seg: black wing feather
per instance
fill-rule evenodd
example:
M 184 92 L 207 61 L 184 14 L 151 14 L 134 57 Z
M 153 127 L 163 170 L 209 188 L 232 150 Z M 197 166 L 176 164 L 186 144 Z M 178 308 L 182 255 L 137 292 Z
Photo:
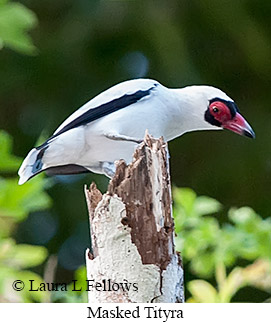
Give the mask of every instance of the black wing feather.
M 137 102 L 144 97 L 150 94 L 151 91 L 156 85 L 147 90 L 140 90 L 132 94 L 126 94 L 118 98 L 94 108 L 90 109 L 84 113 L 62 128 L 62 129 L 52 136 L 44 143 L 40 146 L 35 149 L 39 149 L 38 150 L 46 147 L 49 141 L 59 135 L 67 131 L 80 126 L 85 125 L 107 115 L 117 111 Z

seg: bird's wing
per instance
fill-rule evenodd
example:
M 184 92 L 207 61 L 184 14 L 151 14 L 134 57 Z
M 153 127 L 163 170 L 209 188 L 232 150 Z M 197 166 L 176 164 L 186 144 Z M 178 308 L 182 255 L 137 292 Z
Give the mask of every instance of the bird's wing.
M 89 123 L 109 114 L 126 107 L 138 101 L 149 94 L 152 89 L 160 83 L 152 80 L 146 79 L 137 79 L 120 83 L 112 87 L 98 95 L 84 105 L 76 111 L 61 124 L 55 132 L 54 135 L 58 135 L 70 129 Z
M 76 111 L 62 123 L 50 138 L 42 145 L 36 148 L 42 148 L 47 145 L 48 142 L 61 134 L 71 129 L 87 124 L 112 113 L 129 106 L 137 102 L 150 94 L 153 89 L 158 85 L 161 85 L 156 81 L 145 79 L 137 79 L 120 83 L 112 87 L 95 97 Z

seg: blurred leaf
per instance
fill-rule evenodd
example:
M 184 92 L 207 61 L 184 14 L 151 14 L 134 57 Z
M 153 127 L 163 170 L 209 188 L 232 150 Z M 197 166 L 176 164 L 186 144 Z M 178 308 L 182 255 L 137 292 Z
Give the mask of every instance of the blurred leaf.
M 186 188 L 178 188 L 174 187 L 173 190 L 174 210 L 176 210 L 175 215 L 175 227 L 177 232 L 182 231 L 183 227 L 188 219 L 190 219 L 191 225 L 197 223 L 197 218 L 193 218 L 193 215 L 194 203 L 196 199 L 196 195 L 194 191 L 192 189 Z
M 192 189 L 188 188 L 176 188 L 176 186 L 173 190 L 174 200 L 177 204 L 178 205 L 182 207 L 184 211 L 187 215 L 192 213 L 194 205 L 194 203 L 196 199 L 196 194 Z
M 15 224 L 14 223 L 13 219 L 11 218 L 1 217 L 0 215 L 0 239 L 5 238 L 10 235 L 13 229 Z
M 51 201 L 49 197 L 45 191 L 44 193 L 44 186 L 45 182 L 40 176 L 34 179 L 22 186 L 18 185 L 17 179 L 11 179 L 5 180 L 0 178 L 0 216 L 6 216 L 13 217 L 16 221 L 20 221 L 26 217 L 28 213 L 48 208 L 51 204 Z
M 7 266 L 12 267 L 17 269 L 21 269 L 29 267 L 33 267 L 43 263 L 47 256 L 47 251 L 45 247 L 39 246 L 35 246 L 23 244 L 16 244 L 14 240 L 9 238 L 9 239 L 0 240 L 0 261 Z
M 15 245 L 15 241 L 13 239 L 9 238 L 7 239 L 1 239 L 0 242 L 0 260 L 1 262 L 8 258 L 12 251 Z
M 213 214 L 221 210 L 221 204 L 216 200 L 212 198 L 204 196 L 198 196 L 195 202 L 194 209 L 194 210 L 198 215 L 203 216 L 201 215 Z
M 210 276 L 213 272 L 215 266 L 216 260 L 215 262 L 215 257 L 214 253 L 208 252 L 203 252 L 195 255 L 191 260 L 191 269 L 193 273 L 198 275 L 201 277 L 210 277 Z
M 197 302 L 208 303 L 215 303 L 218 301 L 218 297 L 217 292 L 213 286 L 209 283 L 203 280 L 193 280 L 188 283 L 188 289 L 192 295 L 193 299 Z
M 269 261 L 262 259 L 257 259 L 253 264 L 249 265 L 245 268 L 242 269 L 243 278 L 245 283 L 255 287 L 258 288 L 268 291 L 271 293 L 271 261 Z
M 229 211 L 229 217 L 233 222 L 242 226 L 247 226 L 251 225 L 250 226 L 253 231 L 253 226 L 254 222 L 261 218 L 256 214 L 254 210 L 248 207 L 243 207 L 238 209 L 234 208 L 231 208 Z
M 0 172 L 3 171 L 17 171 L 19 167 L 22 160 L 18 157 L 12 155 L 12 140 L 10 136 L 4 131 L 0 129 Z
M 15 268 L 27 268 L 36 266 L 44 262 L 48 254 L 47 250 L 45 247 L 39 246 L 35 246 L 23 244 L 19 244 L 14 248 L 13 253 L 9 255 L 10 259 L 9 261 L 9 265 Z
M 0 6 L 0 40 L 3 45 L 11 48 L 19 52 L 26 54 L 35 54 L 37 51 L 36 47 L 34 46 L 30 37 L 27 32 L 34 27 L 37 23 L 37 19 L 35 14 L 20 3 L 10 3 L 6 1 L 1 1 Z

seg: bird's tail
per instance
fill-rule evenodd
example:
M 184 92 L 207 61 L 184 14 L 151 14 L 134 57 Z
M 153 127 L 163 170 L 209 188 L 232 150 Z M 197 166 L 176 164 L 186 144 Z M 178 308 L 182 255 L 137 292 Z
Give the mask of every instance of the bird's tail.
M 18 184 L 21 185 L 23 184 L 31 178 L 42 171 L 44 169 L 42 161 L 42 158 L 44 151 L 43 149 L 41 150 L 34 148 L 28 153 L 28 154 L 26 158 L 24 160 L 18 172 L 18 174 L 20 177 Z

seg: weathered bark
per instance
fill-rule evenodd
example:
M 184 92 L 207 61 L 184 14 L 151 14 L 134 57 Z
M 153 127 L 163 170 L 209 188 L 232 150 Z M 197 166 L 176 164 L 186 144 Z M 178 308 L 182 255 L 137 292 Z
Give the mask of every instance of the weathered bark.
M 128 166 L 122 161 L 118 162 L 116 173 L 109 184 L 107 193 L 102 195 L 95 185 L 91 184 L 90 189 L 85 189 L 89 212 L 90 220 L 92 247 L 92 254 L 87 251 L 86 257 L 88 281 L 91 281 L 90 285 L 97 283 L 98 288 L 90 287 L 89 296 L 89 302 L 183 302 L 183 273 L 180 255 L 175 251 L 174 242 L 174 224 L 172 216 L 170 181 L 168 167 L 167 147 L 162 139 L 156 140 L 147 135 L 144 141 L 135 152 L 133 162 Z

